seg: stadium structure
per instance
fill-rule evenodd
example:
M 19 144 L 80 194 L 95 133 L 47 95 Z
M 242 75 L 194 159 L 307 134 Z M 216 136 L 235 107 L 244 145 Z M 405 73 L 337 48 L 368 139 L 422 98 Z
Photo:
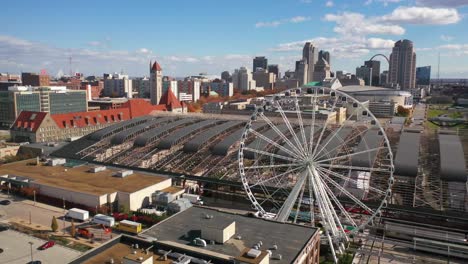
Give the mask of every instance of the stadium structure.
M 169 174 L 182 182 L 191 181 L 197 183 L 206 192 L 229 194 L 245 202 L 245 193 L 242 188 L 238 164 L 238 150 L 245 127 L 250 120 L 250 115 L 229 115 L 183 114 L 161 112 L 112 125 L 72 142 L 51 155 L 73 159 Z M 403 124 L 384 124 L 383 128 L 390 144 L 394 167 L 394 181 L 389 201 L 390 207 L 401 211 L 419 209 L 434 212 L 439 211 L 461 213 L 468 213 L 467 177 L 465 160 L 467 153 L 462 144 L 467 139 L 455 133 L 441 133 L 425 130 L 404 128 Z M 372 133 L 362 133 L 362 128 L 376 125 L 364 120 L 341 120 L 338 115 L 323 114 L 319 108 L 306 111 L 317 111 L 320 122 L 330 121 L 330 116 L 337 125 L 347 126 L 347 122 L 359 122 L 341 131 L 343 140 L 353 138 L 350 149 L 358 149 L 361 144 L 382 144 L 382 137 L 373 136 Z M 271 141 L 280 144 L 286 143 L 267 123 L 260 120 L 252 124 L 252 129 L 270 140 L 262 140 L 252 136 L 243 140 L 243 144 L 265 150 L 272 148 Z M 267 102 L 264 113 L 274 124 L 280 124 L 281 116 Z M 286 112 L 295 133 L 299 133 L 301 128 L 293 113 Z M 301 101 L 305 109 L 313 96 L 308 89 L 301 94 Z M 293 134 L 289 128 L 278 125 L 278 129 L 290 139 Z M 251 189 L 261 195 L 265 194 L 261 187 Z M 254 160 L 255 155 L 246 153 L 244 158 Z M 341 155 L 345 150 L 339 148 L 333 155 Z M 330 94 L 320 94 L 320 98 L 327 98 Z M 292 94 L 282 94 L 283 100 Z

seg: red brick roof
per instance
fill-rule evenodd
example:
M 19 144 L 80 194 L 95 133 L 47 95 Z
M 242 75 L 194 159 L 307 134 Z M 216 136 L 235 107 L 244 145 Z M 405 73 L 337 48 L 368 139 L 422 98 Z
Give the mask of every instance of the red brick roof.
M 47 115 L 47 113 L 45 112 L 22 111 L 15 121 L 12 127 L 15 128 L 19 129 L 20 128 L 31 129 L 31 131 L 36 132 L 38 128 L 44 119 Z
M 169 87 L 166 93 L 162 96 L 160 100 L 159 105 L 165 105 L 167 109 L 172 110 L 176 108 L 182 108 L 182 106 L 180 102 L 176 97 L 172 91 L 173 90 Z
M 149 101 L 144 99 L 139 98 L 137 99 L 130 99 L 126 102 L 122 104 L 122 108 L 128 108 L 130 112 L 131 117 L 134 118 L 136 117 L 150 114 L 153 111 L 167 111 L 167 109 L 165 105 L 152 105 Z
M 156 71 L 162 71 L 162 69 L 160 65 L 155 61 L 152 66 L 151 70 Z
M 62 129 L 68 127 L 80 127 L 93 126 L 98 124 L 102 124 L 118 122 L 127 120 L 131 119 L 130 112 L 128 108 L 121 108 L 115 109 L 96 111 L 84 112 L 78 112 L 61 114 L 57 114 L 51 115 L 52 119 L 54 120 L 58 127 Z

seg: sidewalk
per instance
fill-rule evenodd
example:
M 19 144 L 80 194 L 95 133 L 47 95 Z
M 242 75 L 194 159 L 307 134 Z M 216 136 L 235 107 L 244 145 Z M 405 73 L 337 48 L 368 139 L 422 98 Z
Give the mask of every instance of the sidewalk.
M 65 210 L 65 212 L 63 208 L 61 208 L 57 207 L 41 203 L 32 201 L 30 200 L 26 200 L 26 199 L 22 201 L 21 202 L 29 205 L 39 207 L 48 210 L 63 214 L 63 213 L 68 211 L 69 210 Z

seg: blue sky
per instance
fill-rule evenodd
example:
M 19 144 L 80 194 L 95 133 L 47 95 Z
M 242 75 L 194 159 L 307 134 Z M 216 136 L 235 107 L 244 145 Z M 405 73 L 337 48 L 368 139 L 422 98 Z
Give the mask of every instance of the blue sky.
M 72 70 L 82 72 L 86 75 L 123 71 L 133 76 L 147 75 L 149 60 L 159 60 L 165 74 L 180 77 L 201 72 L 218 76 L 222 70 L 232 70 L 241 66 L 251 67 L 253 57 L 257 55 L 267 56 L 271 64 L 279 64 L 282 72 L 294 68 L 294 61 L 300 58 L 301 49 L 305 41 L 312 41 L 319 49 L 330 50 L 332 58 L 332 70 L 343 70 L 351 72 L 374 54 L 379 53 L 389 54 L 394 41 L 404 38 L 414 41 L 416 49 L 418 66 L 431 65 L 436 69 L 438 53 L 441 53 L 441 77 L 468 77 L 468 0 L 410 0 L 352 0 L 348 1 L 306 0 L 248 0 L 229 1 L 211 0 L 100 1 L 27 1 L 17 0 L 2 4 L 3 13 L 0 20 L 0 72 L 39 71 L 44 68 L 53 76 L 60 71 L 69 73 L 68 57 L 72 56 Z

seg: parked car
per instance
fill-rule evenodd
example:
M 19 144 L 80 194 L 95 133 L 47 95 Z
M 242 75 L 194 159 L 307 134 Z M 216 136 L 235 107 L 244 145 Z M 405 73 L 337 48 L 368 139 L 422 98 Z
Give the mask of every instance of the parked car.
M 9 200 L 2 200 L 1 202 L 0 200 L 0 204 L 3 205 L 7 205 L 11 204 L 11 201 Z
M 54 246 L 55 244 L 55 242 L 53 241 L 49 241 L 47 242 L 38 248 L 41 250 L 45 250 Z
M 0 232 L 3 231 L 9 230 L 10 227 L 8 226 L 10 225 L 2 224 L 0 226 Z

